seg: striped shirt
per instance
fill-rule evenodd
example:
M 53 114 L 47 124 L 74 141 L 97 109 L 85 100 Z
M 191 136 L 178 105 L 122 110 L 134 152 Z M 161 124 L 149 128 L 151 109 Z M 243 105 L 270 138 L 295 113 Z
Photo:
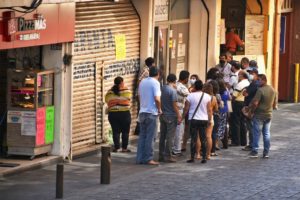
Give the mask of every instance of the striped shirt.
M 111 90 L 108 91 L 105 97 L 105 102 L 107 103 L 109 112 L 128 111 L 130 110 L 130 103 L 132 95 L 132 92 L 127 88 L 125 87 L 120 89 L 120 96 L 113 94 L 115 93 Z

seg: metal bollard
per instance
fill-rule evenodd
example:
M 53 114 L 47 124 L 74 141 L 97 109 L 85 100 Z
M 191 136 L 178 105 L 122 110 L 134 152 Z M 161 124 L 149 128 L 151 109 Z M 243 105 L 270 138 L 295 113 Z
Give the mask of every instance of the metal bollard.
M 101 155 L 102 153 L 101 162 L 101 166 L 100 170 L 101 172 L 100 179 L 100 183 L 103 184 L 110 184 L 111 165 L 111 147 L 109 146 L 104 146 L 102 147 L 101 148 Z
M 63 181 L 64 169 L 64 165 L 62 164 L 57 164 L 56 177 L 56 198 L 58 199 L 62 199 L 63 197 Z

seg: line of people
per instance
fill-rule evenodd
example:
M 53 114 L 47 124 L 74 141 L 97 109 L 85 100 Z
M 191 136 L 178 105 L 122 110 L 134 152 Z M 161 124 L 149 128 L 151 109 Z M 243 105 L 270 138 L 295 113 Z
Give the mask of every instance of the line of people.
M 192 163 L 197 159 L 201 159 L 201 163 L 205 163 L 213 156 L 217 156 L 216 150 L 220 149 L 218 146 L 219 140 L 225 150 L 229 146 L 244 146 L 243 150 L 250 150 L 250 157 L 258 157 L 258 147 L 259 137 L 262 131 L 264 142 L 263 157 L 268 158 L 270 146 L 270 128 L 273 108 L 276 108 L 276 94 L 273 88 L 267 84 L 267 77 L 263 74 L 259 74 L 256 62 L 243 58 L 241 62 L 233 61 L 231 54 L 222 54 L 218 65 L 210 69 L 207 74 L 207 80 L 204 84 L 196 74 L 190 76 L 189 72 L 184 70 L 180 72 L 178 81 L 175 74 L 169 74 L 165 85 L 160 84 L 160 73 L 158 68 L 154 66 L 154 58 L 145 59 L 146 67 L 141 71 L 138 86 L 139 108 L 139 134 L 136 163 L 141 164 L 157 165 L 161 162 L 176 162 L 176 158 L 186 151 L 187 141 L 191 137 L 191 154 L 187 162 Z M 124 85 L 122 77 L 117 77 L 112 88 L 107 94 L 105 100 L 108 105 L 108 118 L 113 130 L 114 152 L 120 151 L 120 133 L 122 133 L 122 152 L 131 152 L 127 148 L 131 118 L 129 110 L 132 93 Z M 160 123 L 159 162 L 154 160 L 154 144 Z M 231 137 L 231 144 L 228 145 L 228 137 Z M 249 136 L 249 143 L 247 143 L 247 132 Z M 250 115 L 244 116 L 243 112 Z

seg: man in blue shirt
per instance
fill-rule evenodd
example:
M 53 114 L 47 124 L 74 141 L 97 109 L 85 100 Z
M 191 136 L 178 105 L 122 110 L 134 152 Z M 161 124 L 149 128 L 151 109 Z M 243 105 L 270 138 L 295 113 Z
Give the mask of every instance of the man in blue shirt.
M 139 86 L 139 90 L 140 110 L 139 115 L 140 129 L 140 133 L 138 143 L 137 155 L 136 162 L 138 164 L 144 164 L 157 165 L 160 163 L 153 161 L 153 154 L 154 140 L 157 130 L 157 123 L 158 115 L 162 114 L 160 98 L 161 94 L 160 85 L 158 81 L 159 75 L 158 69 L 155 67 L 149 67 L 149 77 L 142 80 Z
M 172 147 L 174 139 L 176 129 L 177 125 L 181 120 L 181 115 L 178 108 L 177 103 L 178 101 L 177 92 L 175 88 L 176 86 L 176 75 L 174 74 L 169 74 L 167 78 L 167 84 L 163 86 L 162 91 L 161 101 L 162 105 L 162 109 L 163 113 L 160 117 L 160 130 L 159 153 L 159 161 L 162 162 L 177 162 L 175 161 L 177 160 L 172 157 Z

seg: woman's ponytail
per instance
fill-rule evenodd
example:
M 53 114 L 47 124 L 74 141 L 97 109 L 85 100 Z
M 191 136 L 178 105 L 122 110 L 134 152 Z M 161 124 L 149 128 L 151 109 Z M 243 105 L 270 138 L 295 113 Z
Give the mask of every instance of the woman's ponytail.
M 120 87 L 119 87 L 122 82 L 123 82 L 123 78 L 121 77 L 116 77 L 114 80 L 114 85 L 111 89 L 115 95 L 121 96 L 120 95 Z

